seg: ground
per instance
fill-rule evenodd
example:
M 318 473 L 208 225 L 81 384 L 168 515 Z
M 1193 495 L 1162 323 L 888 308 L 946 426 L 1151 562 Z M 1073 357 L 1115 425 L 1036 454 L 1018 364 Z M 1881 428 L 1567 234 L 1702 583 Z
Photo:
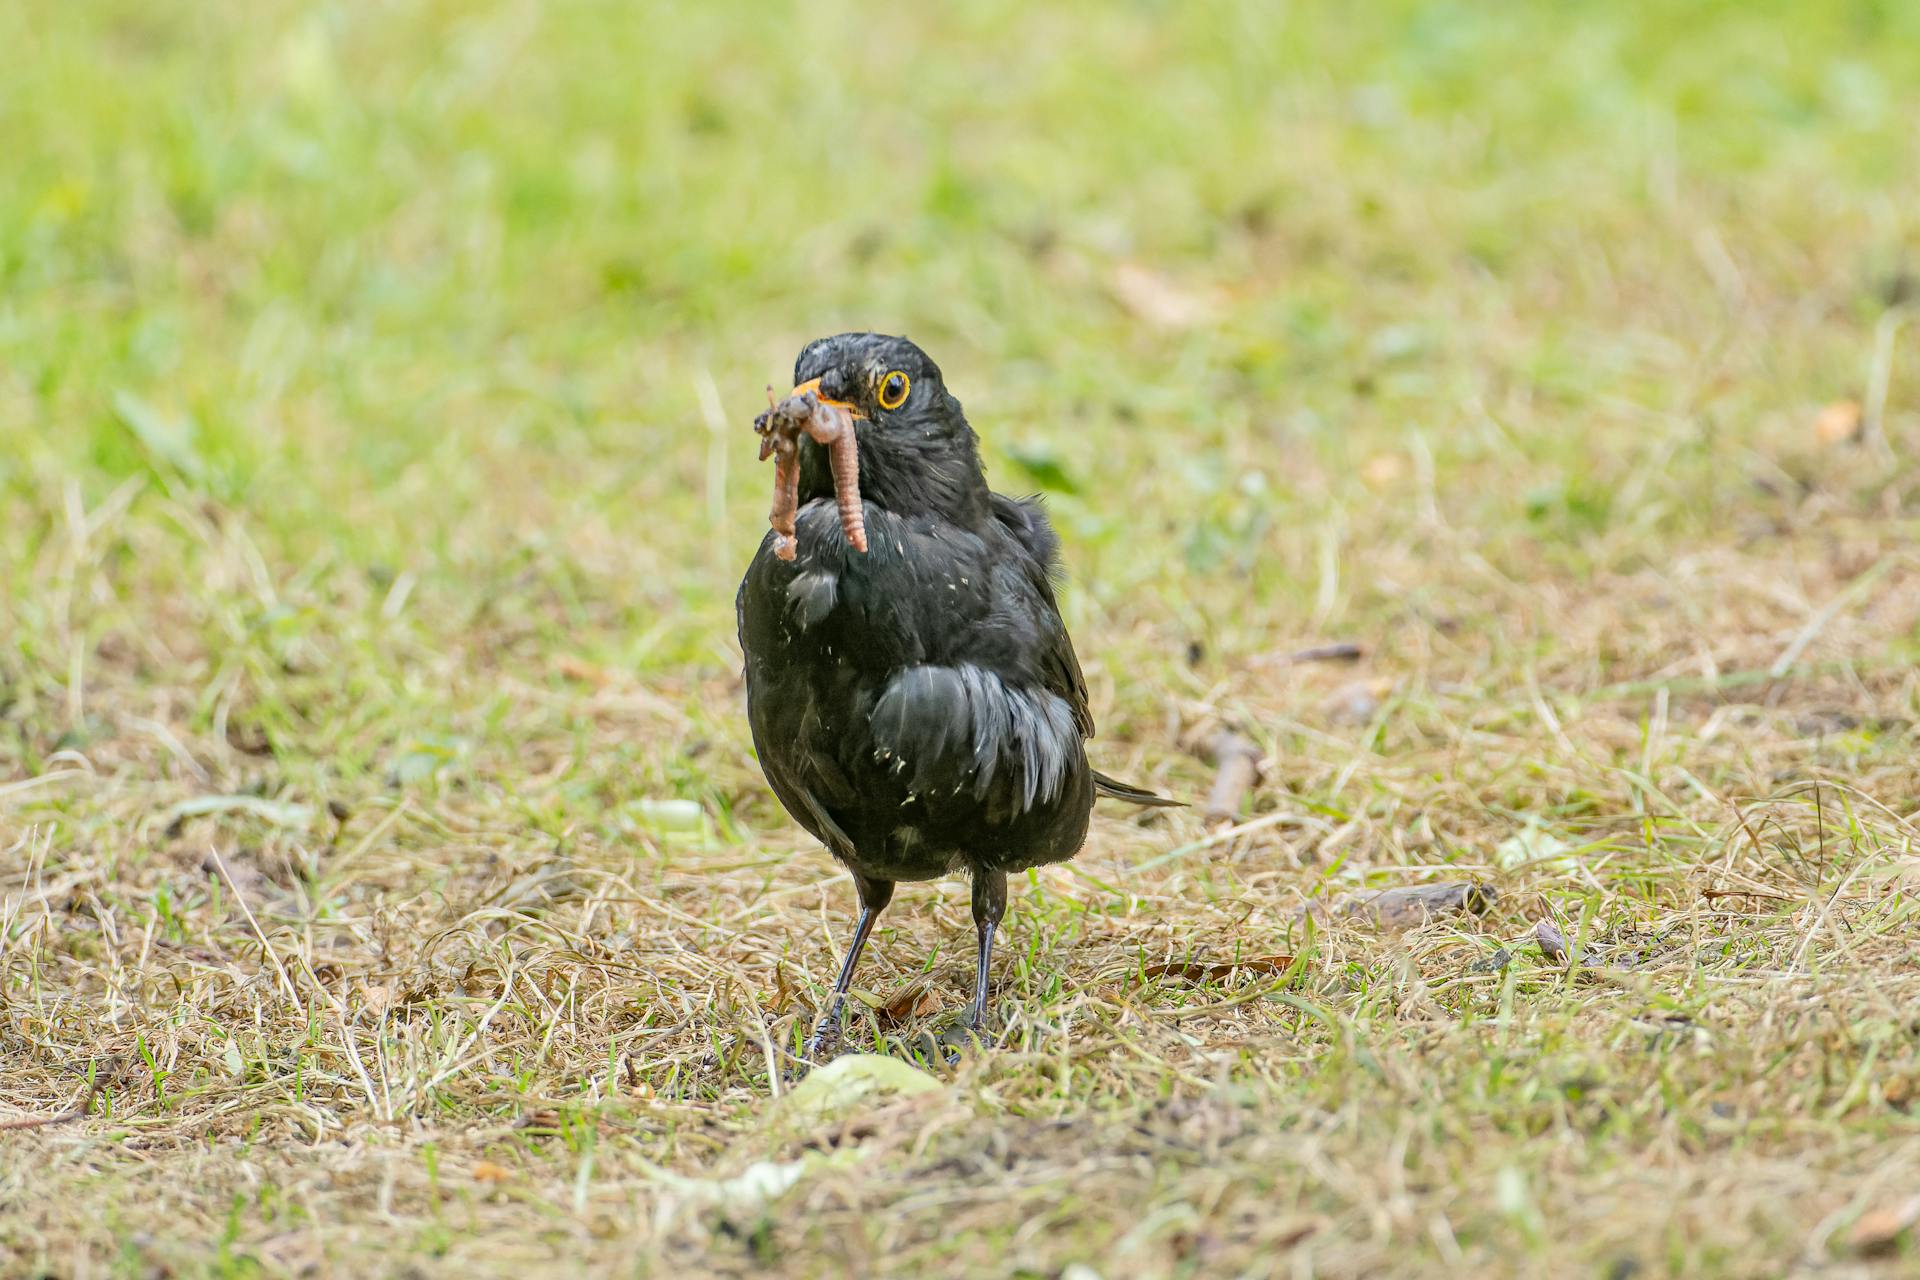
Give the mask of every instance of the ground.
M 1628 1275 L 1897 1274 L 1920 1252 L 1916 902 L 1920 449 L 1920 235 L 1920 7 L 1905 4 L 815 5 L 406 0 L 377 5 L 26 0 L 0 11 L 0 612 L 0 1272 L 9 1275 Z M 994 987 L 995 1044 L 894 1090 L 814 1108 L 774 1068 L 818 1007 L 852 922 L 852 888 L 766 792 L 745 727 L 731 599 L 772 494 L 748 424 L 805 339 L 855 326 L 908 332 L 943 362 L 1003 490 L 1047 492 L 1067 548 L 1063 603 L 1093 690 L 1099 768 L 1198 801 L 1213 777 L 1195 745 L 1232 727 L 1266 756 L 1238 824 L 1104 807 L 1080 859 L 1017 881 Z M 964 1002 L 972 947 L 964 883 L 903 886 L 860 970 L 852 1047 L 904 1055 Z M 1466 881 L 1498 893 L 1484 908 L 1401 929 L 1325 910 L 1368 890 Z

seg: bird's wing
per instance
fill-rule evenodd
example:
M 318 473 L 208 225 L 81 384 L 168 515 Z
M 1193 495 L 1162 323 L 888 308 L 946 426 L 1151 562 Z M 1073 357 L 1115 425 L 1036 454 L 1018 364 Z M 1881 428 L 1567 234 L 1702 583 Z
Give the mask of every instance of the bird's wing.
M 1081 739 L 1091 738 L 1095 731 L 1084 676 L 1058 608 L 1053 588 L 1061 573 L 1058 538 L 1039 498 L 1015 499 L 997 493 L 992 495 L 993 515 L 1026 553 L 1023 567 L 1031 586 L 1045 605 L 1036 670 L 1045 687 L 1066 701 Z
M 833 853 L 844 860 L 854 857 L 856 847 L 848 834 L 832 814 L 817 790 L 796 778 L 790 770 L 781 767 L 778 754 L 762 751 L 760 755 L 763 771 L 776 796 L 791 815 Z
M 1090 712 L 1084 677 L 1059 612 L 1052 588 L 1060 575 L 1059 540 L 1038 497 L 1018 500 L 995 494 L 993 498 L 994 515 L 1028 554 L 1030 580 L 1046 605 L 1048 627 L 1043 634 L 1039 668 L 1045 685 L 1068 703 L 1081 738 L 1092 738 L 1095 728 Z M 1184 807 L 1184 802 L 1170 799 L 1094 771 L 1091 775 L 1096 794 L 1148 807 Z
M 900 776 L 910 796 L 923 796 L 933 802 L 964 794 L 984 804 L 989 821 L 1005 821 L 1056 799 L 1070 784 L 1085 758 L 1070 706 L 1053 691 L 1010 684 L 993 672 L 968 663 L 955 666 L 922 665 L 903 670 L 890 681 L 874 704 L 870 725 L 874 761 Z

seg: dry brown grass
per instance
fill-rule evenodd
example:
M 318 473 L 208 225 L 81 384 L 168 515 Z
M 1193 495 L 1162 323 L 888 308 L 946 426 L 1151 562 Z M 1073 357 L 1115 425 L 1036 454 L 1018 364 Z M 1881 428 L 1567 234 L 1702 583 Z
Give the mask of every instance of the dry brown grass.
M 764 808 L 728 680 L 661 686 L 571 658 L 538 686 L 453 655 L 431 669 L 454 703 L 489 688 L 509 755 L 472 754 L 438 785 L 361 785 L 335 818 L 320 794 L 277 784 L 231 715 L 221 739 L 171 723 L 133 654 L 98 654 L 84 693 L 111 726 L 6 787 L 0 1096 L 10 1118 L 54 1113 L 99 1090 L 85 1118 L 4 1137 L 12 1257 L 72 1275 L 105 1266 L 384 1270 L 396 1249 L 422 1266 L 493 1273 L 551 1264 L 667 1273 L 1021 1268 L 1046 1275 L 1076 1257 L 1118 1271 L 1445 1270 L 1564 1248 L 1583 1266 L 1664 1270 L 1827 1266 L 1863 1213 L 1897 1203 L 1920 1171 L 1907 1110 L 1919 1080 L 1912 953 L 1915 764 L 1883 741 L 1910 733 L 1916 679 L 1906 665 L 1843 661 L 1912 633 L 1920 592 L 1911 556 L 1856 532 L 1826 578 L 1770 548 L 1707 548 L 1664 568 L 1508 593 L 1481 624 L 1408 616 L 1382 629 L 1361 666 L 1287 665 L 1261 653 L 1171 680 L 1164 731 L 1106 753 L 1155 783 L 1197 793 L 1206 772 L 1174 747 L 1219 721 L 1252 729 L 1271 750 L 1268 781 L 1243 832 L 1204 833 L 1194 818 L 1103 816 L 1082 858 L 1022 885 L 995 993 L 1004 1033 L 924 1096 L 862 1107 L 796 1131 L 779 1121 L 777 1061 L 811 1017 L 846 931 L 848 892 L 826 859 L 775 823 L 661 832 L 626 803 L 600 824 L 569 819 L 564 765 L 655 733 L 649 752 L 707 754 L 716 784 Z M 859 978 L 875 1005 L 925 976 L 934 1003 L 882 1038 L 897 1053 L 960 1005 L 969 934 L 963 893 L 940 885 L 904 889 Z M 1494 910 L 1395 933 L 1352 922 L 1308 929 L 1298 909 L 1357 888 L 1463 877 L 1498 886 Z M 761 1209 L 713 1209 L 674 1178 L 731 1176 L 759 1162 L 808 1162 L 799 1185 Z M 1217 963 L 1279 952 L 1301 961 L 1192 981 L 1144 976 L 1166 961 Z M 1555 919 L 1583 961 L 1552 965 L 1530 938 L 1534 920 Z M 177 802 L 237 792 L 267 807 L 182 818 Z M 1433 599 L 1486 588 L 1477 565 L 1436 573 Z M 241 581 L 248 559 L 228 540 L 208 563 Z M 169 653 L 189 645 L 157 617 L 143 643 Z M 483 624 L 464 636 L 476 653 L 511 642 Z M 1539 662 L 1506 658 L 1552 636 Z M 1121 644 L 1166 645 L 1147 628 Z

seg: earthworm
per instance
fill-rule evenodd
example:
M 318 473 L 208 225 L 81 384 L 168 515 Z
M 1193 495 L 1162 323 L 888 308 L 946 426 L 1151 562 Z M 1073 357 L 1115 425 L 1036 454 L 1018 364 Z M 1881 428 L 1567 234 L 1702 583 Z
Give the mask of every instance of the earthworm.
M 795 558 L 797 545 L 795 537 L 799 470 L 797 448 L 792 438 L 780 437 L 777 443 L 763 442 L 761 457 L 763 461 L 769 451 L 774 452 L 776 463 L 776 482 L 770 524 L 776 534 L 774 549 L 780 559 L 790 561 Z
M 863 553 L 867 550 L 863 505 L 860 496 L 857 436 L 853 417 L 847 410 L 819 402 L 809 393 L 805 398 L 812 403 L 812 411 L 805 424 L 808 434 L 829 450 L 830 468 L 834 479 L 836 499 L 845 538 L 854 549 Z
M 797 548 L 795 532 L 798 503 L 799 466 L 798 443 L 802 431 L 827 449 L 834 482 L 836 501 L 846 542 L 859 552 L 868 550 L 859 488 L 857 436 L 852 416 L 846 409 L 820 401 L 812 392 L 775 402 L 769 388 L 770 409 L 755 419 L 754 428 L 761 436 L 760 461 L 772 456 L 776 463 L 776 485 L 769 521 L 775 533 L 774 553 L 782 560 L 793 561 Z

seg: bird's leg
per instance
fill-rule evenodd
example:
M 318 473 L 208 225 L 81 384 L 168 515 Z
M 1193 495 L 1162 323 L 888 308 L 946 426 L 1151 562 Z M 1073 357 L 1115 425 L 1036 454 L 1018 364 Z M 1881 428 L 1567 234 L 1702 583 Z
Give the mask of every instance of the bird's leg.
M 972 911 L 977 930 L 978 950 L 976 985 L 968 1023 L 977 1033 L 983 1029 L 988 993 L 989 965 L 995 932 L 1004 915 L 1007 897 L 1007 877 L 1003 871 L 980 868 L 974 873 L 972 889 Z
M 863 904 L 852 940 L 845 955 L 828 1005 L 807 1045 L 805 1056 L 812 1059 L 818 1056 L 818 1051 L 829 1043 L 830 1039 L 837 1036 L 844 1016 L 844 1006 L 857 960 L 863 949 L 878 913 L 873 907 Z
M 861 912 L 832 994 L 829 1006 L 803 1048 L 803 1058 L 810 1062 L 817 1062 L 825 1051 L 837 1045 L 847 996 L 855 966 L 878 916 L 889 903 L 894 889 L 894 881 L 869 879 L 855 872 L 854 877 L 861 903 Z

